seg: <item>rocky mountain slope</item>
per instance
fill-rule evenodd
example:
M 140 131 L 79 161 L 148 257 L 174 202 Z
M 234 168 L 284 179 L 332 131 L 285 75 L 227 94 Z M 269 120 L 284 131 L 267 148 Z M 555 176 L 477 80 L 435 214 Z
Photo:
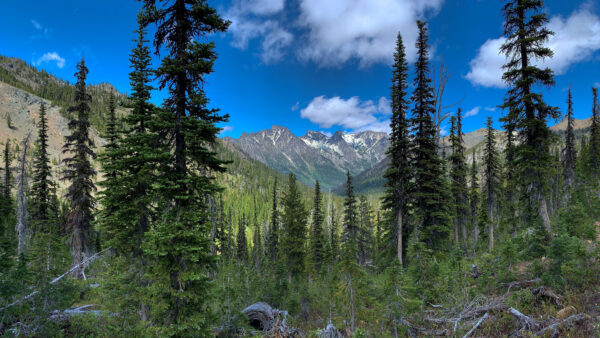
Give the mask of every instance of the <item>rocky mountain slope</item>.
M 346 170 L 355 175 L 372 167 L 383 159 L 388 145 L 387 134 L 368 131 L 350 134 L 339 131 L 330 137 L 320 132 L 308 131 L 304 136 L 298 137 L 291 133 L 287 127 L 274 126 L 270 129 L 254 133 L 244 133 L 237 139 L 227 138 L 227 141 L 237 145 L 243 151 L 251 157 L 283 173 L 293 172 L 304 184 L 313 185 L 317 179 L 325 189 L 333 188 L 344 182 Z

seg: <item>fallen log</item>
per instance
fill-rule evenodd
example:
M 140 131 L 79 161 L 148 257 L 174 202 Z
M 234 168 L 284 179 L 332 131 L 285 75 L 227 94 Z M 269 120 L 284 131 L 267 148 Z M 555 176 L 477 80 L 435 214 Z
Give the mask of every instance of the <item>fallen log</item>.
M 518 319 L 519 324 L 519 328 L 518 331 L 531 331 L 538 330 L 539 328 L 539 323 L 534 319 L 530 317 L 525 315 L 519 311 L 511 307 L 510 309 L 509 307 L 509 313 Z
M 588 317 L 583 314 L 577 314 L 569 317 L 568 318 L 553 324 L 542 329 L 535 333 L 535 336 L 544 336 L 546 333 L 551 332 L 551 337 L 555 337 L 558 336 L 558 329 L 564 327 L 570 327 L 575 324 L 587 319 Z
M 534 278 L 536 279 L 521 281 L 515 281 L 507 283 L 502 283 L 501 285 L 505 287 L 508 287 L 507 293 L 513 288 L 526 288 L 531 287 L 541 282 L 541 278 Z
M 269 331 L 273 324 L 275 320 L 276 312 L 274 311 L 280 312 L 277 310 L 272 308 L 269 304 L 263 302 L 259 302 L 246 307 L 242 312 L 248 317 L 251 326 L 258 330 Z
M 466 338 L 470 336 L 478 327 L 484 320 L 488 318 L 488 313 L 485 313 L 476 323 L 463 337 L 464 338 Z
M 534 295 L 538 301 L 543 298 L 549 300 L 554 304 L 558 306 L 561 305 L 560 302 L 559 296 L 554 293 L 551 289 L 545 286 L 541 286 L 531 291 L 532 295 Z

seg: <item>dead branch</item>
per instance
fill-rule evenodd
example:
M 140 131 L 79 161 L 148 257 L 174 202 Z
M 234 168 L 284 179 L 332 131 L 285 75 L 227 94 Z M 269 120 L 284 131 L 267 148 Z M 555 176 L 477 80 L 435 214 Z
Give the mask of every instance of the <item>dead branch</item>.
M 464 338 L 466 338 L 470 336 L 478 327 L 484 320 L 488 318 L 488 313 L 486 312 L 476 323 L 463 337 Z
M 554 337 L 558 334 L 557 330 L 562 327 L 570 327 L 577 323 L 587 319 L 588 317 L 583 314 L 577 314 L 569 317 L 563 320 L 546 327 L 535 333 L 535 336 L 544 336 L 546 333 L 551 332 L 551 336 Z
M 107 248 L 91 256 L 80 263 L 73 266 L 66 272 L 52 280 L 49 284 L 55 284 L 65 277 L 70 274 L 82 265 L 86 264 L 92 261 L 97 258 L 101 254 L 110 249 L 111 248 Z M 11 307 L 19 304 L 32 298 L 40 292 L 37 290 L 20 299 L 13 302 L 2 308 L 0 308 L 0 312 L 1 312 Z
M 551 301 L 553 304 L 558 305 L 556 306 L 561 305 L 560 302 L 560 297 L 549 288 L 545 286 L 541 286 L 531 291 L 531 293 L 535 296 L 538 301 L 542 298 L 544 298 Z
M 510 309 L 509 307 L 509 313 L 518 319 L 519 325 L 519 327 L 518 331 L 530 331 L 537 330 L 539 327 L 539 322 L 538 322 L 530 317 L 525 315 L 519 311 L 511 307 Z
M 28 231 L 29 233 L 27 218 L 28 220 L 26 201 L 25 193 L 26 179 L 26 157 L 29 145 L 29 140 L 31 136 L 31 130 L 23 141 L 23 151 L 19 166 L 19 185 L 17 195 L 18 202 L 17 217 L 18 218 L 16 227 L 17 239 L 18 239 L 17 250 L 19 254 L 27 249 L 28 236 L 29 238 Z
M 541 278 L 535 278 L 535 279 L 523 281 L 515 281 L 508 283 L 502 283 L 501 285 L 505 287 L 508 287 L 507 293 L 513 288 L 526 288 L 531 287 L 538 283 L 542 282 Z

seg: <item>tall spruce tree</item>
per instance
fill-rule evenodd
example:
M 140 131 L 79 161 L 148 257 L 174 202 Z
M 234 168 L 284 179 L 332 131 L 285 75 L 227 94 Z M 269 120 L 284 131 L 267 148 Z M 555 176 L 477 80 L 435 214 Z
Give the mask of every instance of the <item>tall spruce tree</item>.
M 589 149 L 590 169 L 595 178 L 598 178 L 600 173 L 600 106 L 598 98 L 598 89 L 594 87 L 592 88 L 593 96 L 592 119 L 591 121 L 590 132 Z
M 496 216 L 499 190 L 500 188 L 500 168 L 496 146 L 495 134 L 492 124 L 492 117 L 487 117 L 486 128 L 487 130 L 484 149 L 484 179 L 485 199 L 488 224 L 489 250 L 493 250 L 494 244 L 494 229 L 496 226 Z
M 324 232 L 323 225 L 324 216 L 322 208 L 322 202 L 323 200 L 319 182 L 317 179 L 315 186 L 315 193 L 313 202 L 312 219 L 312 232 L 310 238 L 310 256 L 311 262 L 317 272 L 320 271 L 324 259 L 325 241 L 326 237 Z
M 373 232 L 372 209 L 365 195 L 361 195 L 359 198 L 359 229 L 357 241 L 357 247 L 358 261 L 361 266 L 365 266 L 367 262 L 372 257 L 373 239 L 374 241 Z
M 570 189 L 573 185 L 574 181 L 575 166 L 576 160 L 575 137 L 574 132 L 573 110 L 573 106 L 571 90 L 571 86 L 569 86 L 568 96 L 567 101 L 567 126 L 565 138 L 565 146 L 563 150 L 563 174 L 566 184 Z
M 245 215 L 242 215 L 239 221 L 238 228 L 236 246 L 236 252 L 238 260 L 242 263 L 246 263 L 248 259 L 248 251 L 246 231 L 246 222 Z
M 152 259 L 146 275 L 152 280 L 150 291 L 152 298 L 152 320 L 163 335 L 208 335 L 212 324 L 208 304 L 210 294 L 208 268 L 214 262 L 210 250 L 209 234 L 211 227 L 205 202 L 207 195 L 211 195 L 219 190 L 210 172 L 224 172 L 223 163 L 210 148 L 220 130 L 215 124 L 227 120 L 227 115 L 220 115 L 219 110 L 207 108 L 208 100 L 203 88 L 206 76 L 211 73 L 217 56 L 212 42 L 205 42 L 208 34 L 226 31 L 230 22 L 222 19 L 215 9 L 210 6 L 206 0 L 143 0 L 144 10 L 141 21 L 145 26 L 153 23 L 157 25 L 154 41 L 157 54 L 164 47 L 162 63 L 156 72 L 161 89 L 168 88 L 168 96 L 163 105 L 169 114 L 163 118 L 160 128 L 165 141 L 171 148 L 171 159 L 160 164 L 158 176 L 154 181 L 161 197 L 158 203 L 163 212 L 147 233 L 143 251 Z
M 467 167 L 464 153 L 465 149 L 463 140 L 462 125 L 462 120 L 461 109 L 459 108 L 456 115 L 451 117 L 451 124 L 450 139 L 452 154 L 450 157 L 451 167 L 451 189 L 454 200 L 454 216 L 455 240 L 459 242 L 459 231 L 461 234 L 462 242 L 465 243 L 467 238 L 467 231 L 466 226 L 469 216 L 467 177 Z
M 41 103 L 40 109 L 38 127 L 38 137 L 36 141 L 36 149 L 33 161 L 31 196 L 31 210 L 30 214 L 34 232 L 39 231 L 46 232 L 45 228 L 50 217 L 51 201 L 51 192 L 53 184 L 51 174 L 50 162 L 48 152 L 48 129 L 45 103 Z
M 288 177 L 288 188 L 283 200 L 283 213 L 282 218 L 283 230 L 281 248 L 288 271 L 288 281 L 291 282 L 292 278 L 302 273 L 305 257 L 305 245 L 307 233 L 307 219 L 308 213 L 303 203 L 297 184 L 295 175 L 290 173 Z
M 342 241 L 345 243 L 350 242 L 353 247 L 343 253 L 348 255 L 351 249 L 354 259 L 357 259 L 356 249 L 358 233 L 359 233 L 359 222 L 357 212 L 357 201 L 354 192 L 354 188 L 352 182 L 352 177 L 349 171 L 347 171 L 346 192 L 346 196 L 344 202 L 343 232 Z
M 554 86 L 554 74 L 550 68 L 541 69 L 532 62 L 537 59 L 542 60 L 553 56 L 552 50 L 544 45 L 552 34 L 545 26 L 548 21 L 546 14 L 542 12 L 543 0 L 510 0 L 504 6 L 503 10 L 505 18 L 504 31 L 507 38 L 500 50 L 506 55 L 508 61 L 504 66 L 503 80 L 509 85 L 502 107 L 509 112 L 501 120 L 515 124 L 515 130 L 519 132 L 520 142 L 516 145 L 515 164 L 527 203 L 526 209 L 532 211 L 528 213 L 528 221 L 535 223 L 541 221 L 548 232 L 552 231 L 546 199 L 547 186 L 546 182 L 552 170 L 549 148 L 553 141 L 552 134 L 545 121 L 550 118 L 558 118 L 558 109 L 547 105 L 544 101 L 541 93 L 536 93 L 533 88 L 540 85 L 547 86 Z
M 398 33 L 396 43 L 396 49 L 394 55 L 394 60 L 391 91 L 391 100 L 392 116 L 390 120 L 390 132 L 389 139 L 390 145 L 386 153 L 390 161 L 388 167 L 384 173 L 386 192 L 383 198 L 383 208 L 386 212 L 385 242 L 387 254 L 391 257 L 396 257 L 402 265 L 409 229 L 407 225 L 408 207 L 410 192 L 412 173 L 410 165 L 410 143 L 408 123 L 406 115 L 409 108 L 407 99 L 408 85 L 408 65 L 402 36 Z
M 11 197 L 12 184 L 12 174 L 11 169 L 12 155 L 10 151 L 10 140 L 7 140 L 5 144 L 3 155 L 4 165 L 4 176 L 3 195 L 6 201 L 10 201 Z
M 416 43 L 417 60 L 415 64 L 416 72 L 414 80 L 415 89 L 411 98 L 414 104 L 410 123 L 414 136 L 411 150 L 412 156 L 412 166 L 415 171 L 415 186 L 414 191 L 415 206 L 423 241 L 427 243 L 430 248 L 437 247 L 448 237 L 450 224 L 448 200 L 448 194 L 445 184 L 444 173 L 442 167 L 442 162 L 438 154 L 438 146 L 435 139 L 435 129 L 432 122 L 432 115 L 435 111 L 434 102 L 434 91 L 430 77 L 429 50 L 426 24 L 421 21 L 417 22 L 419 33 Z
M 279 225 L 280 217 L 278 208 L 277 195 L 277 180 L 276 178 L 273 187 L 272 200 L 271 223 L 269 229 L 267 240 L 267 255 L 269 259 L 273 262 L 278 259 L 279 245 Z
M 70 120 L 68 124 L 71 134 L 65 137 L 63 152 L 69 156 L 63 160 L 65 164 L 65 168 L 63 172 L 63 179 L 70 182 L 66 197 L 70 205 L 70 212 L 68 218 L 68 227 L 71 237 L 71 247 L 74 264 L 81 264 L 94 250 L 95 240 L 92 225 L 93 220 L 94 200 L 92 194 L 96 189 L 93 179 L 96 173 L 91 161 L 97 157 L 93 150 L 94 143 L 90 136 L 90 124 L 89 120 L 91 96 L 86 92 L 86 80 L 88 71 L 83 58 L 77 65 L 74 105 L 67 110 L 72 113 L 76 113 L 75 117 Z M 84 266 L 80 266 L 73 274 L 77 277 L 82 278 Z
M 479 182 L 478 171 L 475 151 L 472 155 L 472 164 L 470 170 L 470 183 L 469 190 L 470 222 L 474 231 L 477 227 L 476 226 L 478 222 L 477 217 L 478 213 L 480 192 Z
M 254 222 L 253 238 L 252 255 L 252 260 L 255 268 L 259 270 L 261 262 L 263 256 L 263 252 L 262 237 L 260 226 L 257 219 L 256 215 L 255 213 Z
M 338 223 L 335 206 L 332 201 L 331 205 L 330 222 L 330 232 L 329 236 L 331 252 L 331 260 L 334 264 L 337 261 L 339 253 L 339 238 L 338 234 L 339 232 L 338 227 Z

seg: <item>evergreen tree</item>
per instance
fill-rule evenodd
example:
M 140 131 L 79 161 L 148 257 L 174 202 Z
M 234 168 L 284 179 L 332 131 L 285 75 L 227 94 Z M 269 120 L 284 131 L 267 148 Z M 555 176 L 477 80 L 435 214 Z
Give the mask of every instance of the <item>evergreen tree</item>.
M 505 54 L 508 60 L 504 67 L 503 80 L 510 86 L 502 106 L 509 113 L 501 120 L 515 124 L 515 130 L 519 132 L 520 142 L 516 145 L 515 164 L 527 203 L 527 210 L 537 210 L 537 215 L 529 214 L 529 220 L 536 223 L 540 218 L 547 231 L 551 232 L 551 227 L 545 195 L 548 188 L 546 182 L 550 175 L 552 158 L 549 152 L 549 147 L 552 142 L 552 133 L 545 121 L 550 118 L 558 118 L 558 110 L 546 104 L 541 94 L 534 91 L 534 87 L 539 85 L 548 86 L 554 85 L 553 72 L 549 68 L 541 69 L 531 63 L 536 59 L 541 60 L 553 56 L 553 51 L 544 45 L 552 34 L 545 26 L 548 21 L 546 13 L 542 13 L 543 0 L 509 0 L 503 8 L 505 18 L 504 31 L 507 38 L 500 51 Z
M 347 172 L 346 195 L 344 202 L 343 234 L 342 240 L 346 245 L 344 254 L 353 254 L 353 259 L 357 260 L 357 238 L 360 230 L 357 212 L 357 202 L 354 193 L 354 188 L 352 184 L 352 178 L 348 170 Z M 351 245 L 346 243 L 351 242 Z
M 408 89 L 408 65 L 402 36 L 397 34 L 396 49 L 394 56 L 394 60 L 391 93 L 391 100 L 392 116 L 390 122 L 390 133 L 389 137 L 390 145 L 386 153 L 390 161 L 384 175 L 386 192 L 383 198 L 383 208 L 386 212 L 386 233 L 385 242 L 389 256 L 395 256 L 402 265 L 408 234 L 407 219 L 412 173 L 410 165 L 410 144 L 408 122 L 406 115 L 409 103 L 406 97 Z
M 50 217 L 50 212 L 51 194 L 52 184 L 50 162 L 48 152 L 48 131 L 45 102 L 40 105 L 40 112 L 38 126 L 38 137 L 36 141 L 36 150 L 33 162 L 33 171 L 32 175 L 33 181 L 31 191 L 31 206 L 32 212 L 30 213 L 31 219 L 34 224 L 34 231 L 46 231 L 45 227 Z
M 238 260 L 242 263 L 247 262 L 248 258 L 248 252 L 246 232 L 246 222 L 245 217 L 243 214 L 240 220 L 238 227 L 237 240 L 237 244 L 236 251 Z
M 480 192 L 478 172 L 476 160 L 476 156 L 475 151 L 472 155 L 472 163 L 470 173 L 469 201 L 470 209 L 470 221 L 471 225 L 475 227 L 478 223 L 477 218 L 478 213 Z
M 279 245 L 279 219 L 280 219 L 277 200 L 277 179 L 275 179 L 272 196 L 272 203 L 271 222 L 268 235 L 267 242 L 267 254 L 269 258 L 273 262 L 278 259 Z
M 317 272 L 320 271 L 324 259 L 325 237 L 323 226 L 323 221 L 324 217 L 322 207 L 322 195 L 319 182 L 317 179 L 315 186 L 315 193 L 313 202 L 312 219 L 312 233 L 310 237 L 310 255 L 311 263 Z
M 336 214 L 336 210 L 334 205 L 332 202 L 331 206 L 330 221 L 330 232 L 329 236 L 331 252 L 331 261 L 335 263 L 338 257 L 339 253 L 339 249 L 338 224 Z
M 422 238 L 431 248 L 440 246 L 441 242 L 447 238 L 449 233 L 449 213 L 447 201 L 449 197 L 446 190 L 442 162 L 438 154 L 438 146 L 435 140 L 435 130 L 431 118 L 435 110 L 434 105 L 434 90 L 431 83 L 429 67 L 429 59 L 427 29 L 424 22 L 418 21 L 419 34 L 416 41 L 417 55 L 417 60 L 415 64 L 416 74 L 414 81 L 415 88 L 412 98 L 414 105 L 410 122 L 413 130 L 414 136 L 411 152 L 413 161 L 412 166 L 415 171 L 415 182 L 414 195 L 416 211 L 422 231 Z
M 284 209 L 282 217 L 283 228 L 284 230 L 281 246 L 281 251 L 285 256 L 285 264 L 288 270 L 288 281 L 291 282 L 293 276 L 296 276 L 302 272 L 305 256 L 305 252 L 304 247 L 306 239 L 307 225 L 307 218 L 308 214 L 304 206 L 296 181 L 296 176 L 290 172 L 288 180 L 288 189 L 283 201 L 283 205 Z
M 361 195 L 359 199 L 359 229 L 357 241 L 357 245 L 358 261 L 361 266 L 365 266 L 368 259 L 372 257 L 373 237 L 372 209 L 365 195 Z
M 569 188 L 573 187 L 574 180 L 575 164 L 576 160 L 575 139 L 573 122 L 573 110 L 572 103 L 571 87 L 569 87 L 567 102 L 568 107 L 567 110 L 567 126 L 565 140 L 565 146 L 563 150 L 563 175 L 566 183 Z
M 492 124 L 492 118 L 488 116 L 486 124 L 487 131 L 484 152 L 484 185 L 486 197 L 485 201 L 487 208 L 486 208 L 488 224 L 489 250 L 493 250 L 494 244 L 494 228 L 496 225 L 496 215 L 498 196 L 500 187 L 499 180 L 499 164 L 494 131 Z
M 451 122 L 450 139 L 452 154 L 450 157 L 451 167 L 451 189 L 454 200 L 454 214 L 455 240 L 459 242 L 459 231 L 462 236 L 462 242 L 465 243 L 467 238 L 467 232 L 466 225 L 468 221 L 469 213 L 467 179 L 467 167 L 464 153 L 465 149 L 463 140 L 462 125 L 462 119 L 461 110 L 459 107 L 456 116 L 451 117 Z
M 12 155 L 10 151 L 10 140 L 7 140 L 5 144 L 4 151 L 4 186 L 3 195 L 6 201 L 10 201 L 11 197 L 12 183 L 12 176 L 11 169 Z
M 589 146 L 590 156 L 590 167 L 591 171 L 595 178 L 599 178 L 600 170 L 600 105 L 598 99 L 598 89 L 594 87 L 592 88 L 593 96 L 592 119 L 591 118 L 590 135 Z
M 161 89 L 168 88 L 168 96 L 163 105 L 167 113 L 156 128 L 165 136 L 162 140 L 171 147 L 171 157 L 159 166 L 158 176 L 152 183 L 158 187 L 159 208 L 164 210 L 147 233 L 144 246 L 145 254 L 150 257 L 151 263 L 146 274 L 151 280 L 150 294 L 152 298 L 152 320 L 161 335 L 208 335 L 212 324 L 207 300 L 210 296 L 208 268 L 214 262 L 210 252 L 209 232 L 211 228 L 206 205 L 206 196 L 216 193 L 219 189 L 212 178 L 211 172 L 224 172 L 223 163 L 209 147 L 215 140 L 221 129 L 214 124 L 227 121 L 227 115 L 220 116 L 218 109 L 207 109 L 208 100 L 203 88 L 206 76 L 211 73 L 217 56 L 212 42 L 205 42 L 208 34 L 226 31 L 230 22 L 222 19 L 214 8 L 204 0 L 184 0 L 166 1 L 144 0 L 144 10 L 141 21 L 144 26 L 154 23 L 157 27 L 154 39 L 157 54 L 164 47 L 165 56 L 156 72 Z
M 254 224 L 253 239 L 252 257 L 254 265 L 256 269 L 259 269 L 263 254 L 262 237 L 260 227 L 255 214 Z
M 88 70 L 83 59 L 77 66 L 78 71 L 74 74 L 77 78 L 74 105 L 69 108 L 69 112 L 76 112 L 76 116 L 70 120 L 68 125 L 72 135 L 66 136 L 63 152 L 72 156 L 64 159 L 65 167 L 63 174 L 63 179 L 71 182 L 66 195 L 70 205 L 70 213 L 68 217 L 68 227 L 71 233 L 71 247 L 74 264 L 80 264 L 90 255 L 94 248 L 95 240 L 92 226 L 93 218 L 94 200 L 92 194 L 96 189 L 93 179 L 96 173 L 91 161 L 97 157 L 93 150 L 94 143 L 90 136 L 90 125 L 89 118 L 91 97 L 86 90 L 86 81 Z M 73 274 L 79 278 L 83 277 L 83 265 Z

